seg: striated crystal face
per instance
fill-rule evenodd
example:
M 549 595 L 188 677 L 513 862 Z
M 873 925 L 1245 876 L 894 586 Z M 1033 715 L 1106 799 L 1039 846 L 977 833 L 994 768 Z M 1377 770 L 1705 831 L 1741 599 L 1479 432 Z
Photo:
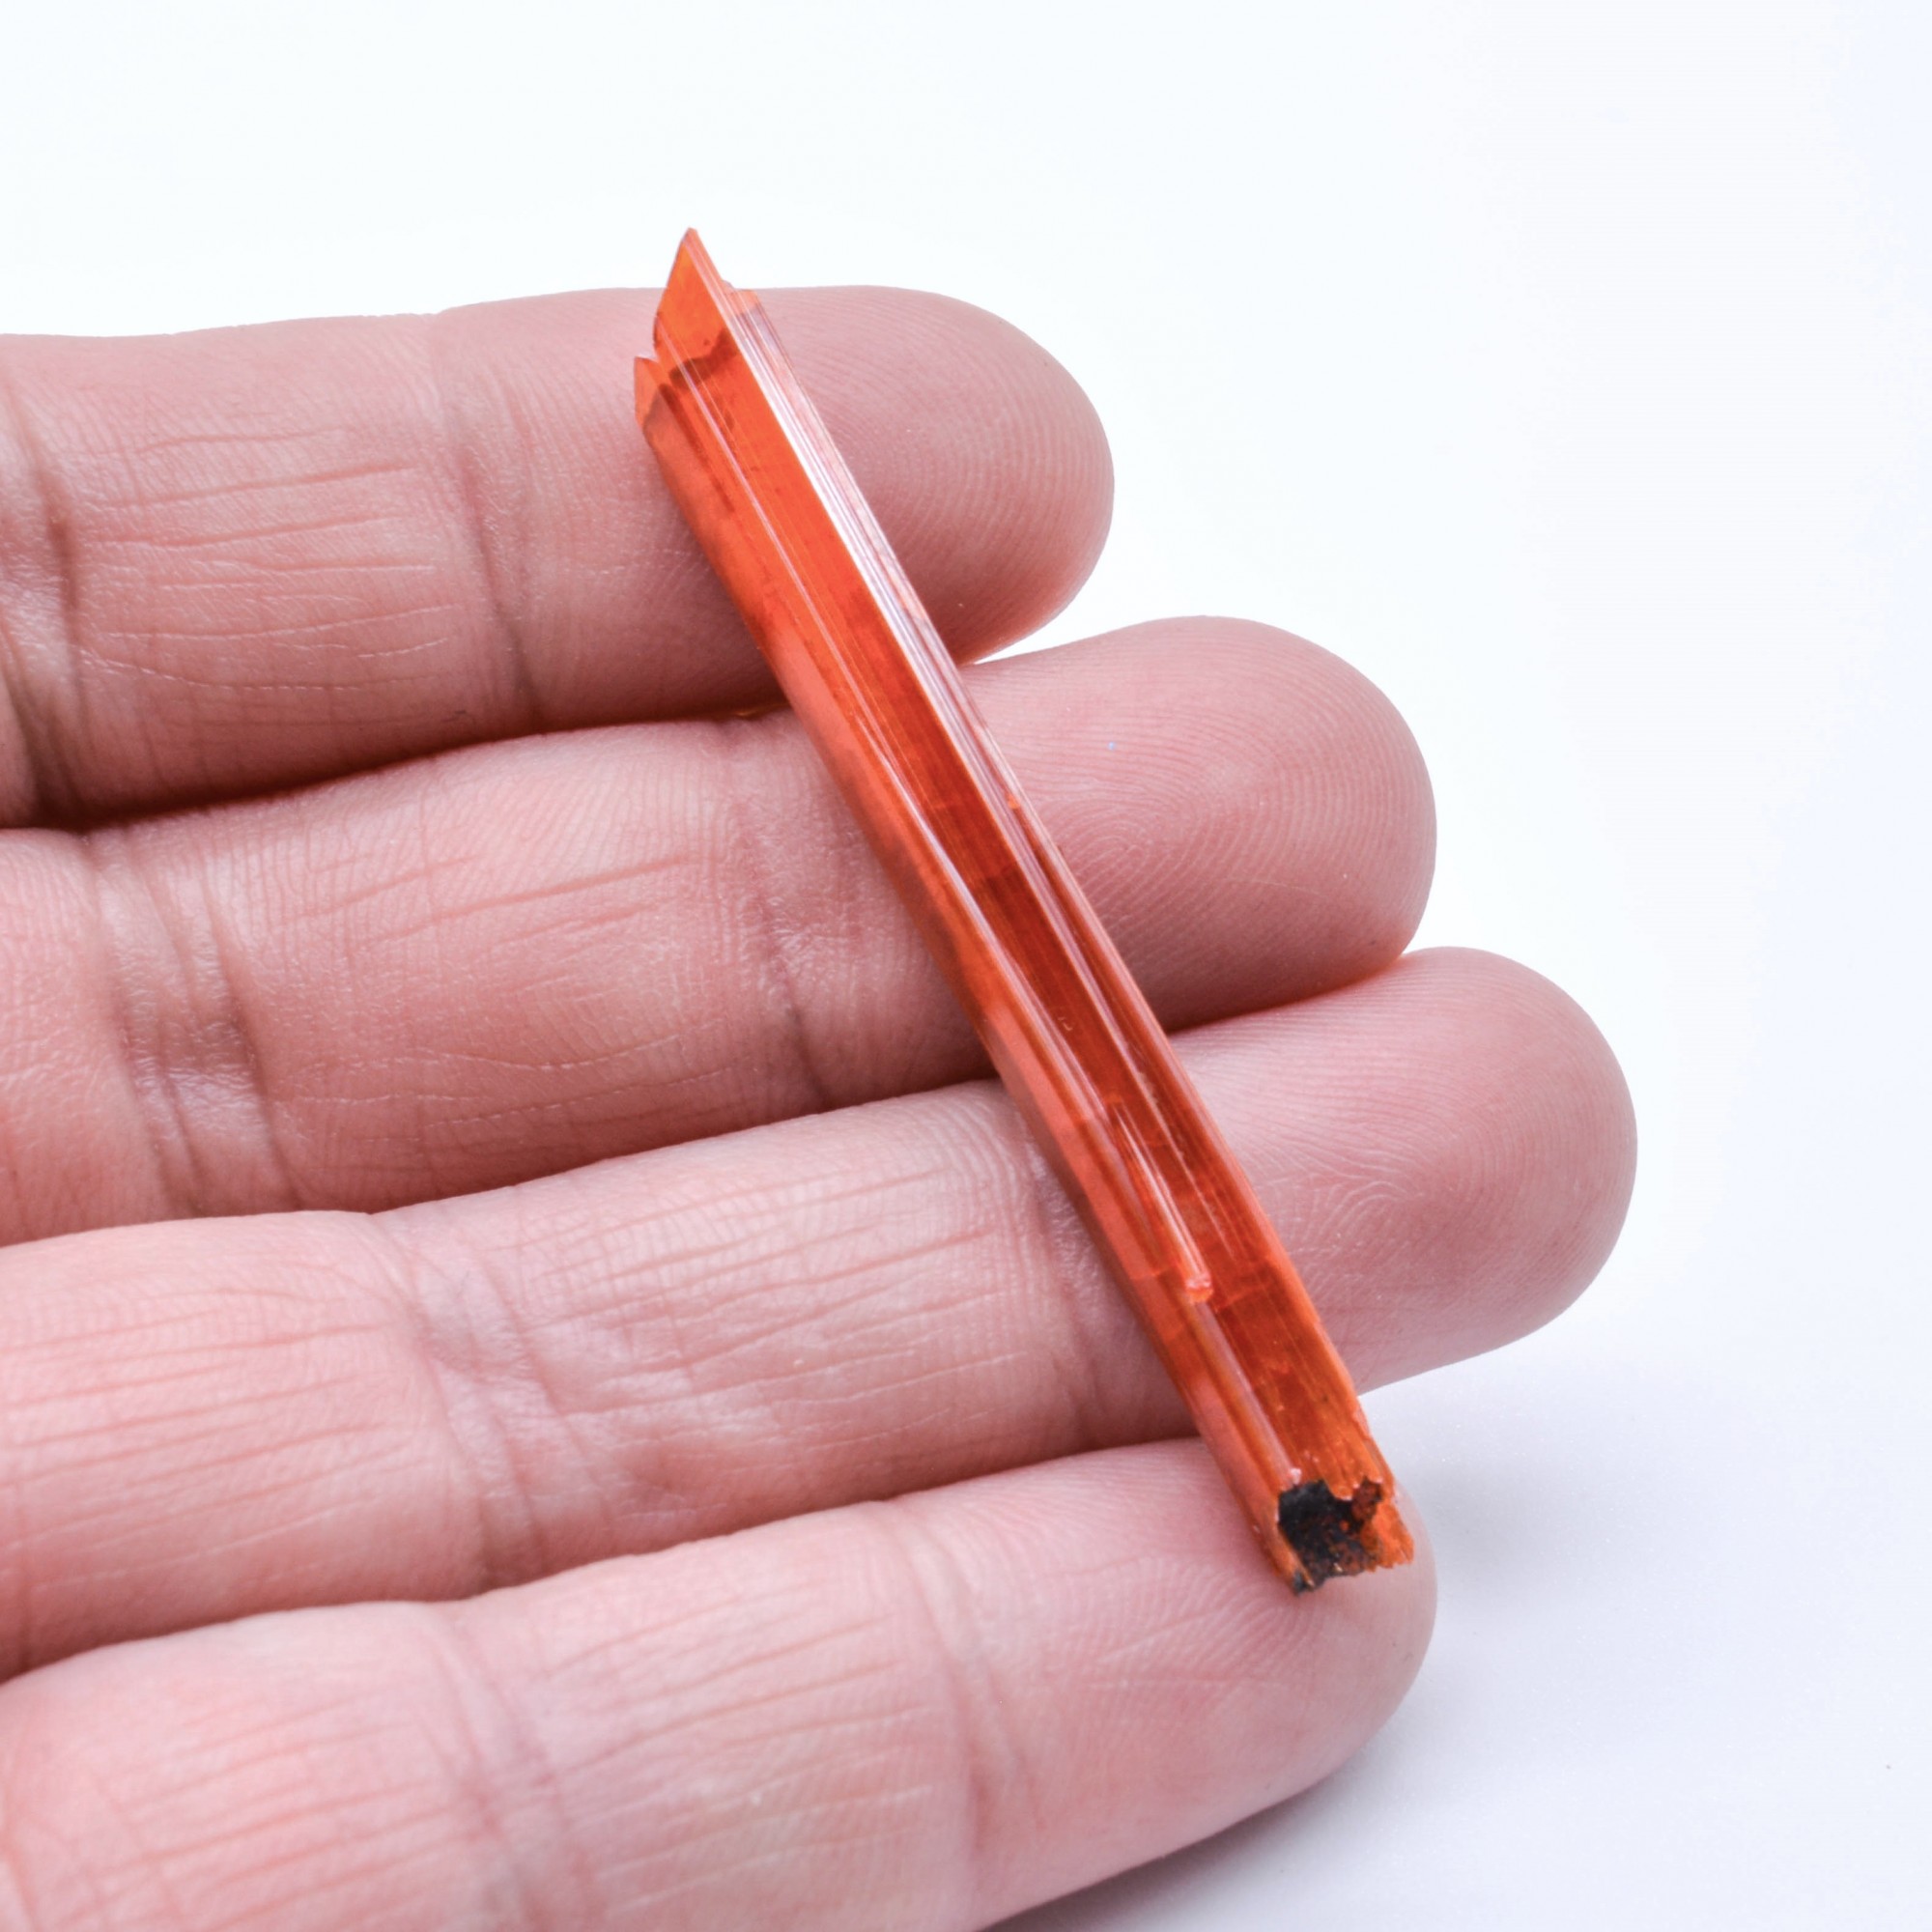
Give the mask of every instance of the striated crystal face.
M 638 362 L 637 413 L 670 489 L 888 870 L 1116 1278 L 1127 1294 L 1270 1556 L 1296 1589 L 1410 1558 L 1414 1545 L 1392 1501 L 1394 1480 L 1369 1434 L 1350 1383 L 1279 1239 L 1128 973 L 971 704 L 960 676 L 792 369 L 760 304 L 722 280 L 695 234 L 686 236 L 655 320 L 656 359 Z

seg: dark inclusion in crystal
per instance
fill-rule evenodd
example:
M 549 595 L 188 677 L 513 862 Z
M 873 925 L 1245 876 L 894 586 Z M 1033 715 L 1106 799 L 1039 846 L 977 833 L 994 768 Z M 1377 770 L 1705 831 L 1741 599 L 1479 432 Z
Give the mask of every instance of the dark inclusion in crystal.
M 1355 1575 L 1375 1567 L 1377 1559 L 1361 1540 L 1384 1495 L 1381 1484 L 1366 1481 L 1346 1497 L 1337 1497 L 1326 1482 L 1315 1480 L 1281 1492 L 1276 1516 L 1282 1536 L 1298 1560 L 1301 1573 L 1291 1579 L 1296 1592 L 1312 1591 L 1332 1577 Z

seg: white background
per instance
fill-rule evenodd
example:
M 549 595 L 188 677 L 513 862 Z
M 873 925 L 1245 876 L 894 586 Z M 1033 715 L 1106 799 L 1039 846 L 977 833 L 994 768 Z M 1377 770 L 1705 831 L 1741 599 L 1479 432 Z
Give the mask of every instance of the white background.
M 1409 1704 L 1361 1759 L 1320 1790 L 1207 1846 L 1021 1920 L 1030 1932 L 1267 1928 L 1920 1927 L 1932 1922 L 1928 1591 L 1926 884 L 1928 300 L 1932 298 L 1932 11 L 1921 5 L 1482 4 L 751 4 L 6 3 L 0 44 L 0 327 L 121 333 L 319 312 L 405 308 L 657 276 L 691 220 L 740 282 L 878 280 L 942 288 L 1011 316 L 1083 378 L 1113 432 L 1121 502 L 1108 556 L 1055 638 L 1180 610 L 1231 611 L 1294 627 L 1355 660 L 1417 728 L 1440 796 L 1442 869 L 1424 937 L 1514 952 L 1576 991 L 1624 1055 L 1645 1136 L 1640 1188 L 1624 1245 L 1586 1303 L 1526 1345 L 1378 1397 L 1376 1421 L 1435 1532 L 1444 1591 L 1437 1642 Z

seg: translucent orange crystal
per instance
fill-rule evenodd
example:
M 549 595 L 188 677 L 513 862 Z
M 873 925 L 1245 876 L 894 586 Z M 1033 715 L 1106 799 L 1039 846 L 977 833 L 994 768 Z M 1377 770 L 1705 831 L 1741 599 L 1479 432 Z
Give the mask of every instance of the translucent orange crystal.
M 638 361 L 638 416 L 675 497 L 862 824 L 1181 1393 L 1268 1553 L 1296 1589 L 1411 1557 L 1413 1546 L 1350 1381 L 1276 1234 L 1120 958 L 971 704 L 958 672 L 793 371 L 759 302 L 723 282 L 695 233 L 682 244 L 654 324 L 655 359 Z

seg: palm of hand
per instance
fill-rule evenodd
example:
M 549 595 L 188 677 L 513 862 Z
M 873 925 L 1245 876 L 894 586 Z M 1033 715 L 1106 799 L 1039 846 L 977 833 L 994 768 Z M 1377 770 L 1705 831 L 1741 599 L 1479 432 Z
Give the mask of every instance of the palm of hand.
M 638 443 L 625 384 L 649 300 L 612 294 L 459 312 L 432 323 L 309 325 L 144 344 L 14 343 L 0 371 L 0 1630 L 16 1676 L 0 1694 L 0 1923 L 69 1926 L 973 1926 L 1210 1831 L 1321 1776 L 1393 1707 L 1428 1634 L 1426 1565 L 1292 1599 L 1265 1566 L 804 743 L 770 693 Z M 1478 954 L 1400 954 L 1425 894 L 1433 837 L 1426 779 L 1400 721 L 1362 680 L 1315 648 L 1250 625 L 1164 622 L 974 672 L 976 696 L 1258 1181 L 1358 1379 L 1371 1384 L 1509 1340 L 1577 1292 L 1613 1238 L 1630 1180 L 1628 1103 L 1589 1022 L 1535 976 Z M 1071 593 L 1105 527 L 1108 465 L 1093 414 L 1054 364 L 990 318 L 935 299 L 853 291 L 773 298 L 774 315 L 942 627 L 970 655 L 1023 634 Z

